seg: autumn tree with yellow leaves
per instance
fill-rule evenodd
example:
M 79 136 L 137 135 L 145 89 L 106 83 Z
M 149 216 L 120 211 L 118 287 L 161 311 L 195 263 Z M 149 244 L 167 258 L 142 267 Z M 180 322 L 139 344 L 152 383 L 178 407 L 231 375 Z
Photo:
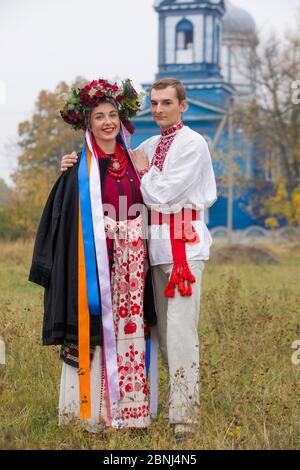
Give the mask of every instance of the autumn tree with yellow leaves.
M 300 225 L 300 100 L 295 99 L 300 95 L 300 36 L 298 32 L 291 32 L 281 41 L 274 34 L 262 46 L 250 68 L 256 70 L 255 79 L 256 93 L 251 102 L 239 110 L 238 119 L 246 135 L 255 147 L 256 167 L 261 169 L 261 178 L 257 174 L 254 184 L 255 191 L 250 210 L 255 215 L 264 217 L 266 227 L 275 228 L 280 226 L 281 222 L 296 226 Z M 299 87 L 298 94 L 295 87 Z
M 54 92 L 46 91 L 41 91 L 37 99 L 34 112 L 31 120 L 20 122 L 18 132 L 19 136 L 18 145 L 22 151 L 18 159 L 18 168 L 12 176 L 15 188 L 11 196 L 12 205 L 10 218 L 13 230 L 18 236 L 29 237 L 34 235 L 40 219 L 41 213 L 52 186 L 60 173 L 60 164 L 61 156 L 74 150 L 80 151 L 82 144 L 82 132 L 72 130 L 62 119 L 59 112 L 62 107 L 63 101 L 70 88 L 66 83 L 60 82 Z M 81 86 L 86 80 L 78 78 L 70 87 Z

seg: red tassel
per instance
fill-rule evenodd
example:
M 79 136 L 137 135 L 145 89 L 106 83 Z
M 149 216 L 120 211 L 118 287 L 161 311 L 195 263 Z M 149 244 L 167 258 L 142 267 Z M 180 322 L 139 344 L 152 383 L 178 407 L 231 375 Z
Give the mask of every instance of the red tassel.
M 186 288 L 182 280 L 179 284 L 178 289 L 181 295 L 184 296 L 186 293 Z
M 165 288 L 164 293 L 165 297 L 170 298 L 174 297 L 175 296 L 175 292 L 174 287 L 173 287 L 168 284 L 169 285 Z
M 178 283 L 178 269 L 177 265 L 174 265 L 171 275 L 169 279 L 169 285 L 171 282 L 174 286 L 175 285 Z
M 179 276 L 175 271 L 175 273 L 171 275 L 171 279 L 174 285 L 178 284 L 179 280 Z
M 187 289 L 187 293 L 186 294 L 187 296 L 191 296 L 192 294 L 192 288 L 190 283 L 189 282 Z
M 184 266 L 182 273 L 182 276 L 184 280 L 188 280 L 189 279 L 189 275 L 188 271 L 187 266 Z

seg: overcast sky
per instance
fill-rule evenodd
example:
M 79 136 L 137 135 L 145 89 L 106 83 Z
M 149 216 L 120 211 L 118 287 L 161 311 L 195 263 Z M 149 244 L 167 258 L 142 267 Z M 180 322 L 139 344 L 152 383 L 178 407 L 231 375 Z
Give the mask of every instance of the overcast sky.
M 153 80 L 157 67 L 157 15 L 152 7 L 155 0 L 0 0 L 0 176 L 9 182 L 9 176 L 15 167 L 16 163 L 11 147 L 17 140 L 17 126 L 20 121 L 30 118 L 38 92 L 43 89 L 53 90 L 58 82 L 63 80 L 71 83 L 76 76 L 81 75 L 91 79 L 101 76 L 110 78 L 131 76 L 136 85 Z M 296 28 L 295 15 L 300 6 L 300 0 L 232 0 L 233 3 L 246 9 L 253 15 L 259 30 L 265 35 L 272 29 L 282 34 L 287 29 Z

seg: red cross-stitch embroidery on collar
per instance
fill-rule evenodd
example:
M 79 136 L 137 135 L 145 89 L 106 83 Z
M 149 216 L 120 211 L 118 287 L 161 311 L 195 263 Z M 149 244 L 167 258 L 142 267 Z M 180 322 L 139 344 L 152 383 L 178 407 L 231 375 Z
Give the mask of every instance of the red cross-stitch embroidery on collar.
M 161 132 L 161 136 L 168 136 L 176 132 L 181 129 L 184 125 L 182 121 L 179 121 L 178 124 L 175 125 L 169 128 L 162 131 Z
M 154 156 L 151 163 L 151 166 L 155 165 L 160 171 L 162 171 L 165 159 L 172 143 L 179 130 L 181 130 L 184 126 L 181 120 L 178 124 L 164 131 L 162 131 L 160 139 L 156 148 Z

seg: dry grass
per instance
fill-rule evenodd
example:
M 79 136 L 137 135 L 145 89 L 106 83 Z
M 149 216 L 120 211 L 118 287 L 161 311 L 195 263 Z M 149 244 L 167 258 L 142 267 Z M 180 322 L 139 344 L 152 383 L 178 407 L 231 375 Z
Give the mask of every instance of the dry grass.
M 300 339 L 300 319 L 299 315 L 300 295 L 300 246 L 296 243 L 267 247 L 268 253 L 273 255 L 279 264 L 247 262 L 247 258 L 224 263 L 214 262 L 206 265 L 202 290 L 201 318 L 199 329 L 201 344 L 201 408 L 199 424 L 193 439 L 180 447 L 188 449 L 298 449 L 300 440 L 300 402 L 299 387 L 300 367 L 292 364 L 291 360 L 293 340 Z M 43 290 L 27 281 L 32 249 L 31 243 L 0 243 L 0 335 L 5 337 L 7 348 L 7 366 L 0 365 L 0 448 L 5 449 L 176 449 L 176 444 L 164 418 L 165 394 L 167 379 L 165 371 L 160 366 L 160 405 L 158 418 L 149 430 L 110 430 L 102 434 L 95 435 L 87 433 L 76 423 L 65 428 L 57 427 L 57 414 L 60 365 L 57 347 L 40 347 Z

